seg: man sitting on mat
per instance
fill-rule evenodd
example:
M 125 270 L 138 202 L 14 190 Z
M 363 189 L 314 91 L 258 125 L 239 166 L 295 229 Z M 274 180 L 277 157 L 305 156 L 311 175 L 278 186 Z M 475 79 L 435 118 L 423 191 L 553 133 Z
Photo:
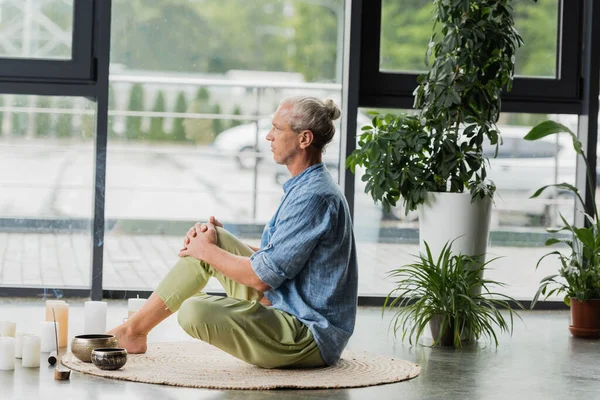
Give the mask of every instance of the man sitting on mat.
M 265 368 L 316 367 L 333 364 L 338 360 L 354 329 L 357 304 L 357 265 L 355 244 L 348 205 L 344 196 L 322 162 L 323 148 L 332 140 L 335 130 L 333 121 L 339 118 L 340 110 L 332 100 L 323 101 L 310 97 L 294 97 L 282 101 L 273 117 L 271 130 L 267 135 L 276 162 L 287 166 L 292 177 L 283 186 L 284 194 L 278 209 L 263 231 L 260 249 L 245 245 L 230 233 L 212 216 L 208 222 L 196 225 L 189 230 L 179 253 L 179 259 L 140 310 L 124 323 L 109 332 L 116 336 L 120 346 L 135 354 L 147 351 L 147 333 L 171 314 L 178 311 L 178 322 L 187 333 L 249 363 Z M 215 277 L 226 291 L 227 297 L 201 294 L 210 277 Z

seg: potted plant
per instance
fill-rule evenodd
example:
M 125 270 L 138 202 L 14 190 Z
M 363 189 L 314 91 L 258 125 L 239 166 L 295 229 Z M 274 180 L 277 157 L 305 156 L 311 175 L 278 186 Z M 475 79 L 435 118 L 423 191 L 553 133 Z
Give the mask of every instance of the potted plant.
M 558 273 L 543 278 L 531 304 L 532 309 L 541 295 L 548 297 L 554 294 L 564 293 L 564 301 L 571 309 L 571 324 L 568 328 L 574 337 L 587 337 L 600 338 L 600 220 L 595 199 L 595 188 L 591 185 L 592 179 L 588 161 L 582 148 L 582 144 L 574 133 L 564 125 L 551 121 L 544 121 L 536 126 L 524 137 L 528 140 L 536 140 L 549 135 L 564 132 L 570 134 L 575 152 L 582 157 L 586 167 L 588 187 L 592 194 L 593 204 L 593 215 L 584 212 L 584 226 L 578 227 L 569 223 L 561 214 L 561 219 L 564 225 L 556 229 L 547 229 L 552 233 L 568 232 L 568 237 L 557 237 L 549 238 L 545 244 L 551 246 L 558 244 L 567 245 L 568 252 L 553 251 L 541 257 L 537 264 L 536 269 L 545 257 L 553 255 L 557 256 L 561 264 Z M 567 182 L 545 186 L 537 190 L 532 197 L 536 197 L 549 187 L 553 187 L 572 192 L 585 210 L 585 204 L 577 188 Z
M 396 286 L 388 295 L 384 303 L 383 312 L 387 307 L 396 309 L 391 325 L 395 334 L 401 330 L 403 340 L 408 336 L 409 343 L 418 342 L 429 323 L 434 345 L 462 347 L 465 337 L 475 341 L 481 337 L 486 337 L 498 345 L 498 341 L 494 326 L 512 334 L 513 316 L 518 314 L 510 308 L 509 300 L 523 308 L 520 304 L 511 297 L 490 291 L 491 286 L 505 286 L 499 282 L 483 278 L 483 268 L 492 261 L 480 263 L 477 258 L 462 254 L 457 254 L 452 251 L 452 243 L 445 244 L 439 257 L 434 257 L 426 242 L 426 252 L 420 254 L 415 262 L 390 271 L 390 276 L 396 279 Z M 508 311 L 509 321 L 500 313 L 500 308 Z
M 515 51 L 523 42 L 515 28 L 509 0 L 455 1 L 435 0 L 435 24 L 441 26 L 439 40 L 433 35 L 427 51 L 426 62 L 432 57 L 432 63 L 427 73 L 419 77 L 413 106 L 418 112 L 413 115 L 375 114 L 371 124 L 362 128 L 356 150 L 346 159 L 346 165 L 354 173 L 357 166 L 364 167 L 365 191 L 388 212 L 402 197 L 406 213 L 419 208 L 421 250 L 424 242 L 428 242 L 433 253 L 438 254 L 447 241 L 462 237 L 455 244 L 455 250 L 472 255 L 485 254 L 491 213 L 491 205 L 495 187 L 487 178 L 486 163 L 483 147 L 485 140 L 496 146 L 502 142 L 496 124 L 500 115 L 502 89 L 510 90 L 513 79 Z

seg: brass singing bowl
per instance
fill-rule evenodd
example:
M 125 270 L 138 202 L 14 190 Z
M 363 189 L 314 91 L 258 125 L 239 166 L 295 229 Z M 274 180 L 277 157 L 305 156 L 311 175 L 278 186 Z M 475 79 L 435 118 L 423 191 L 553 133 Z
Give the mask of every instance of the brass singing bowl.
M 100 348 L 92 351 L 91 356 L 92 363 L 97 367 L 103 370 L 118 370 L 126 364 L 128 354 L 126 349 L 120 348 Z
M 71 350 L 78 359 L 84 362 L 92 362 L 91 358 L 91 354 L 94 349 L 103 348 L 114 348 L 118 347 L 118 342 L 114 335 L 106 334 L 86 334 L 84 335 L 78 335 L 74 337 L 71 343 Z

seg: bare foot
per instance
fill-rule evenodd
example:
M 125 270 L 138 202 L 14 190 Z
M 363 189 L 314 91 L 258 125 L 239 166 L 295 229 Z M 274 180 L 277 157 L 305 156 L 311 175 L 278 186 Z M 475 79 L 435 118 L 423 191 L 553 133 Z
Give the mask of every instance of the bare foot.
M 122 324 L 113 329 L 107 333 L 115 336 L 118 341 L 118 346 L 121 348 L 125 348 L 129 354 L 142 354 L 146 352 L 147 348 L 147 335 L 133 332 L 126 324 Z

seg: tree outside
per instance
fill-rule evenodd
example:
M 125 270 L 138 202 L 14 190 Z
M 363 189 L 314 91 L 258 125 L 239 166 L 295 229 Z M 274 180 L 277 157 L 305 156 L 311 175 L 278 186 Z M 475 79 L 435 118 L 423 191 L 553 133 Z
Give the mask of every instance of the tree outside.
M 57 120 L 55 125 L 56 133 L 57 138 L 69 138 L 73 136 L 73 115 L 70 113 L 62 113 L 57 115 Z M 73 107 L 72 101 L 62 98 L 58 103 L 58 108 L 65 110 L 71 110 Z
M 235 105 L 235 106 L 232 112 L 233 115 L 238 116 L 242 115 L 241 108 L 239 105 Z M 235 120 L 231 120 L 230 127 L 233 127 L 241 125 L 243 122 L 244 121 L 237 119 L 233 119 Z
M 26 123 L 27 114 L 21 111 L 12 111 L 12 136 L 24 136 L 26 128 L 27 122 Z M 26 105 L 26 98 L 23 96 L 14 96 L 12 107 L 22 107 Z
M 199 101 L 203 103 L 208 103 L 208 102 L 210 98 L 210 94 L 207 88 L 203 87 L 202 87 L 198 89 L 196 93 L 195 100 Z
M 428 68 L 425 63 L 425 56 L 433 27 L 432 23 L 434 7 L 431 0 L 405 0 L 401 2 L 393 0 L 383 0 L 381 43 L 381 69 L 395 71 L 424 71 Z M 538 2 L 528 1 L 517 1 L 513 2 L 516 27 L 519 31 L 524 41 L 524 45 L 516 54 L 516 65 L 515 70 L 517 75 L 542 76 L 556 76 L 556 55 L 558 16 L 558 2 L 554 0 L 538 0 Z
M 537 4 L 531 1 L 514 1 L 515 15 L 515 26 L 522 36 L 524 43 L 523 47 L 516 53 L 515 69 L 516 75 L 555 77 L 557 72 L 556 67 L 558 35 L 559 1 L 553 0 L 537 0 Z
M 219 118 L 216 118 L 212 120 L 213 126 L 213 133 L 214 131 L 216 137 L 220 132 L 224 131 L 223 120 Z M 212 114 L 220 115 L 222 111 L 221 112 L 221 108 L 219 104 L 215 104 Z
M 138 116 L 128 116 L 126 120 L 126 129 L 125 136 L 128 140 L 141 138 L 143 134 L 142 127 L 142 118 Z M 144 107 L 144 98 L 143 87 L 139 84 L 134 84 L 131 89 L 129 100 L 128 109 L 130 111 L 143 111 Z
M 207 144 L 212 143 L 216 134 L 214 130 L 214 122 L 212 119 L 204 118 L 186 118 L 183 123 L 186 139 L 194 142 L 198 144 Z M 210 103 L 210 92 L 204 87 L 200 87 L 196 93 L 195 99 L 188 108 L 187 112 L 197 114 L 210 114 L 214 110 Z
M 113 85 L 109 85 L 108 111 L 112 111 L 116 110 L 117 106 L 116 92 Z M 114 139 L 118 137 L 114 127 L 115 121 L 115 116 L 108 116 L 108 138 L 112 138 Z
M 96 132 L 96 119 L 94 114 L 88 113 L 90 114 L 86 113 L 81 115 L 80 132 L 80 137 L 84 139 L 94 139 Z M 84 110 L 86 109 L 86 103 L 82 102 L 78 102 L 79 104 L 76 103 L 76 107 L 79 109 Z
M 175 118 L 174 121 L 172 133 L 172 139 L 176 141 L 186 141 L 186 135 L 183 123 L 185 119 L 181 118 Z M 176 99 L 175 112 L 178 113 L 187 113 L 187 103 L 186 98 L 184 92 L 179 92 Z
M 112 35 L 119 38 L 111 46 L 111 61 L 137 70 L 202 74 L 224 74 L 232 70 L 278 71 L 302 74 L 306 82 L 332 82 L 336 77 L 337 58 L 340 54 L 339 22 L 346 2 L 342 0 L 258 0 L 254 2 L 241 2 L 237 0 L 170 1 L 114 0 Z M 381 38 L 382 49 L 380 62 L 382 70 L 421 72 L 426 71 L 425 56 L 433 28 L 433 5 L 431 0 L 383 0 Z M 526 44 L 516 53 L 516 75 L 552 76 L 556 74 L 556 51 L 559 3 L 555 0 L 513 2 L 516 25 Z M 179 93 L 176 108 L 182 113 L 192 108 L 211 113 L 216 111 L 216 103 L 210 104 L 208 89 L 200 88 L 194 98 L 200 100 L 200 107 L 189 105 Z M 137 138 L 141 133 L 142 117 L 127 117 L 126 138 Z M 176 140 L 186 140 L 182 119 L 175 119 L 171 137 Z M 131 93 L 129 110 L 135 111 L 143 109 L 143 93 Z M 226 127 L 240 125 L 243 121 L 215 121 L 210 129 L 216 134 Z M 236 105 L 233 114 L 241 115 L 240 105 Z M 522 123 L 528 123 L 527 119 L 520 118 Z M 135 91 L 142 92 L 138 86 Z
M 307 82 L 331 82 L 336 76 L 336 57 L 340 51 L 340 23 L 346 1 L 340 0 L 263 0 L 255 2 L 242 2 L 238 0 L 206 0 L 195 2 L 184 0 L 159 1 L 115 0 L 113 6 L 112 36 L 120 38 L 111 45 L 111 61 L 132 69 L 197 73 L 225 73 L 231 70 L 279 71 L 301 73 Z M 381 65 L 384 70 L 425 71 L 424 60 L 433 27 L 433 5 L 431 0 L 383 0 L 381 40 L 382 44 Z M 541 76 L 553 76 L 556 72 L 556 56 L 558 4 L 557 0 L 538 0 L 538 2 L 514 2 L 516 24 L 526 44 L 517 54 L 517 74 Z
M 35 135 L 39 137 L 45 137 L 49 136 L 52 130 L 51 121 L 51 114 L 44 112 L 37 112 L 35 116 L 36 126 Z M 46 96 L 38 96 L 36 100 L 36 108 L 41 109 L 47 109 L 51 108 L 51 99 Z
M 281 45 L 286 49 L 288 72 L 301 72 L 307 82 L 334 82 L 336 78 L 336 62 L 343 54 L 343 36 L 338 37 L 338 29 L 343 30 L 343 14 L 344 0 L 314 1 L 305 1 L 297 0 L 292 2 L 294 11 L 289 18 L 289 23 L 294 33 L 292 37 L 287 40 L 291 43 Z
M 157 141 L 163 140 L 167 139 L 164 130 L 164 117 L 152 117 L 150 126 L 149 139 Z M 166 106 L 165 99 L 163 91 L 159 91 L 156 98 L 152 111 L 157 112 L 166 112 Z
M 213 122 L 211 119 L 203 118 L 197 118 L 184 118 L 183 125 L 186 139 L 194 142 L 197 144 L 206 145 L 212 143 L 215 137 L 215 133 L 213 129 Z M 191 103 L 187 111 L 190 113 L 199 114 L 205 114 L 206 112 L 202 104 L 197 99 Z

